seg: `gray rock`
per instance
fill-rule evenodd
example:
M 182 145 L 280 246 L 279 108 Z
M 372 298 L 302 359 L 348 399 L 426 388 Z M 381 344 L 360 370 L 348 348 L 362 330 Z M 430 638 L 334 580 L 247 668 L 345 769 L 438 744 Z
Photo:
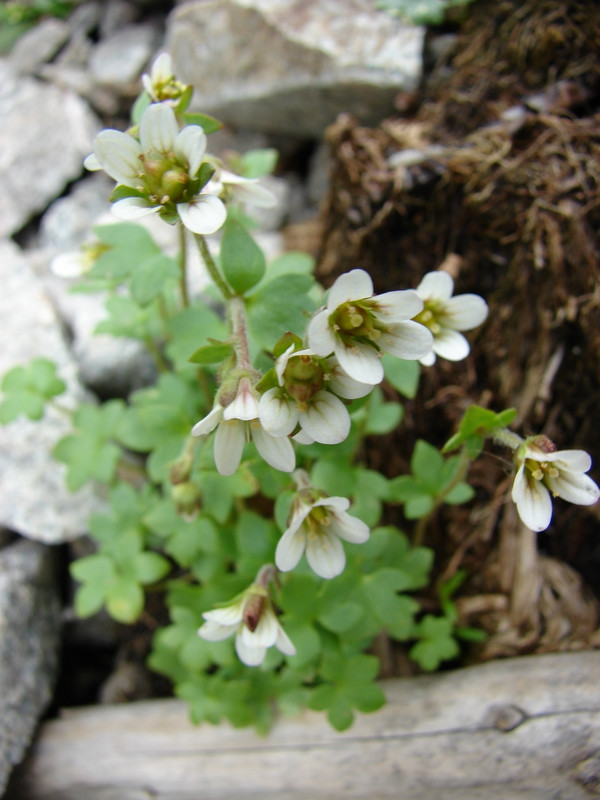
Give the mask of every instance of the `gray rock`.
M 31 74 L 43 63 L 52 59 L 63 45 L 68 41 L 71 31 L 70 27 L 65 21 L 52 17 L 42 20 L 19 38 L 12 49 L 9 58 L 10 64 L 14 71 L 23 74 Z
M 64 485 L 64 467 L 52 458 L 51 451 L 57 441 L 71 430 L 67 416 L 49 407 L 43 419 L 37 422 L 22 418 L 0 427 L 0 525 L 48 544 L 72 540 L 85 532 L 90 514 L 103 508 L 104 503 L 95 488 L 88 485 L 73 494 Z M 55 312 L 28 263 L 15 245 L 8 241 L 0 241 L 0 268 L 2 276 L 2 291 L 0 295 L 0 318 L 3 324 L 3 345 L 0 351 L 0 376 L 15 365 L 27 363 L 34 357 L 44 357 L 56 362 L 60 375 L 67 384 L 67 392 L 60 396 L 61 405 L 71 409 L 87 397 L 78 381 L 76 365 L 63 340 Z
M 35 214 L 46 208 L 48 202 L 60 195 L 66 185 L 82 173 L 82 159 L 90 152 L 93 135 L 101 126 L 86 104 L 76 95 L 28 77 L 17 77 L 6 62 L 0 60 L 0 178 L 0 236 L 10 235 L 20 229 Z
M 324 128 L 342 112 L 352 113 L 365 123 L 372 124 L 393 111 L 396 93 L 416 88 L 421 75 L 424 28 L 409 26 L 375 9 L 372 0 L 197 0 L 176 8 L 169 17 L 166 44 L 173 58 L 178 78 L 195 86 L 194 108 L 213 114 L 229 125 L 297 136 L 320 137 Z
M 91 55 L 89 65 L 92 78 L 100 85 L 109 85 L 122 88 L 137 80 L 153 52 L 157 37 L 157 33 L 155 27 L 149 24 L 139 24 L 122 27 L 109 37 L 100 41 L 94 48 Z
M 90 34 L 99 25 L 102 15 L 102 6 L 105 5 L 101 0 L 86 0 L 88 1 L 76 6 L 69 15 L 67 20 L 72 32 L 77 33 Z
M 21 762 L 40 718 L 50 702 L 57 672 L 60 626 L 60 608 L 56 555 L 51 549 L 35 542 L 20 540 L 0 551 L 0 687 L 0 795 L 2 795 L 13 767 Z
M 102 222 L 115 221 L 108 213 L 108 198 L 114 186 L 114 181 L 103 172 L 88 173 L 77 183 L 69 194 L 53 202 L 40 220 L 39 235 L 39 245 L 43 248 L 62 250 L 72 250 L 78 248 L 90 235 L 91 227 Z

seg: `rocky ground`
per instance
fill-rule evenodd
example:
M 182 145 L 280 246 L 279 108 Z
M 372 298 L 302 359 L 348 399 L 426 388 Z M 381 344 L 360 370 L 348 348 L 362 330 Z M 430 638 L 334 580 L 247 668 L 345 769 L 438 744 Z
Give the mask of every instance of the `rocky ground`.
M 165 47 L 173 55 L 178 76 L 196 86 L 194 109 L 213 114 L 227 125 L 209 144 L 212 151 L 275 145 L 282 156 L 271 186 L 281 199 L 279 210 L 262 220 L 261 243 L 271 255 L 290 245 L 311 249 L 310 229 L 327 189 L 327 154 L 322 134 L 342 110 L 371 125 L 394 111 L 396 101 L 416 90 L 423 71 L 424 29 L 406 26 L 375 9 L 369 0 L 336 0 L 292 3 L 279 0 L 231 0 L 173 3 L 148 0 L 83 0 L 66 18 L 43 17 L 0 58 L 0 274 L 0 314 L 3 324 L 0 372 L 39 355 L 54 360 L 69 388 L 64 402 L 70 406 L 83 397 L 123 396 L 153 379 L 152 367 L 138 342 L 91 335 L 104 310 L 102 296 L 69 294 L 69 282 L 51 272 L 52 259 L 85 243 L 94 225 L 108 220 L 110 182 L 101 174 L 86 174 L 81 165 L 96 132 L 104 127 L 127 128 L 129 108 L 140 89 L 140 76 Z M 66 565 L 73 552 L 85 552 L 86 519 L 104 500 L 93 488 L 70 494 L 64 489 L 61 470 L 49 455 L 53 443 L 65 433 L 66 421 L 51 410 L 39 424 L 21 420 L 0 428 L 0 684 L 0 793 L 14 765 L 20 762 L 39 719 L 51 703 L 71 704 L 122 699 L 161 690 L 128 658 L 113 670 L 120 641 L 119 627 L 102 618 L 82 626 L 72 620 Z M 152 230 L 169 247 L 169 231 Z M 443 48 L 448 42 L 441 36 L 436 45 Z

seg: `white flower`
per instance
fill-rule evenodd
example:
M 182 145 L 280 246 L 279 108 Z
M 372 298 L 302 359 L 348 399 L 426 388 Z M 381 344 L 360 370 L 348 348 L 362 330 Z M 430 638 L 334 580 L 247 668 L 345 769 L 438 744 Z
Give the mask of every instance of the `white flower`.
M 171 57 L 168 53 L 164 52 L 157 56 L 152 65 L 150 75 L 144 73 L 142 76 L 142 83 L 145 90 L 154 102 L 160 102 L 161 98 L 161 91 L 165 85 L 174 80 L 174 74 Z
M 96 169 L 98 165 L 119 184 L 132 190 L 132 195 L 114 202 L 112 212 L 121 219 L 130 220 L 154 213 L 160 213 L 170 221 L 178 216 L 190 231 L 203 235 L 216 232 L 225 222 L 226 209 L 220 198 L 203 191 L 196 177 L 205 158 L 206 136 L 200 126 L 190 125 L 180 131 L 174 112 L 167 104 L 157 103 L 147 107 L 142 115 L 139 126 L 139 141 L 129 134 L 109 129 L 100 132 L 94 139 L 94 152 L 84 162 L 88 169 Z
M 271 191 L 261 184 L 259 178 L 246 178 L 219 167 L 218 166 L 216 172 L 206 186 L 204 191 L 223 197 L 226 201 L 231 196 L 240 203 L 244 203 L 264 208 L 274 208 L 277 204 L 277 198 Z
M 314 358 L 314 353 L 307 349 L 294 351 L 294 343 L 276 360 L 275 369 L 279 386 L 267 390 L 261 397 L 259 405 L 259 417 L 265 430 L 275 436 L 289 436 L 299 424 L 310 440 L 325 444 L 338 444 L 348 437 L 350 429 L 350 418 L 347 408 L 339 398 L 326 388 L 328 376 L 319 360 Z M 343 391 L 342 380 L 337 380 Z
M 310 321 L 307 331 L 308 345 L 314 353 L 322 357 L 334 354 L 342 368 L 351 378 L 361 383 L 374 385 L 380 383 L 383 378 L 383 369 L 379 356 L 382 350 L 403 359 L 416 360 L 427 354 L 432 348 L 432 335 L 428 329 L 412 320 L 423 308 L 423 302 L 413 290 L 394 291 L 374 296 L 372 280 L 366 271 L 355 269 L 339 277 L 330 289 L 326 307 L 317 312 Z
M 296 566 L 305 551 L 307 561 L 316 574 L 324 578 L 333 578 L 343 571 L 345 564 L 345 554 L 341 540 L 356 543 L 364 543 L 369 538 L 369 528 L 364 522 L 348 514 L 349 500 L 342 497 L 324 497 L 310 488 L 298 491 L 294 510 L 288 527 L 277 545 L 275 563 L 280 571 L 289 571 Z
M 275 646 L 286 655 L 293 656 L 296 652 L 295 647 L 281 626 L 273 609 L 266 590 L 254 583 L 249 589 L 227 606 L 202 613 L 205 622 L 198 631 L 199 636 L 208 641 L 219 641 L 235 634 L 235 649 L 241 661 L 249 666 L 257 666 L 262 663 L 269 647 Z
M 217 429 L 214 442 L 214 453 L 215 465 L 221 475 L 232 475 L 240 464 L 244 445 L 250 435 L 262 458 L 272 467 L 284 472 L 292 472 L 295 466 L 295 455 L 292 443 L 285 435 L 277 437 L 264 430 L 259 420 L 259 404 L 248 378 L 241 378 L 236 395 L 233 401 L 225 407 L 217 403 L 208 415 L 194 425 L 191 434 L 195 436 L 206 435 Z
M 454 285 L 452 277 L 446 271 L 435 271 L 426 274 L 415 290 L 424 303 L 424 310 L 414 318 L 430 329 L 433 335 L 432 351 L 419 360 L 426 366 L 432 365 L 436 359 L 436 354 L 445 359 L 456 361 L 466 358 L 470 351 L 468 340 L 458 331 L 471 330 L 484 322 L 488 314 L 488 306 L 481 296 L 473 294 L 465 294 L 452 297 Z
M 594 505 L 600 497 L 600 490 L 594 481 L 586 474 L 591 466 L 591 458 L 587 452 L 580 450 L 555 450 L 552 442 L 542 435 L 528 439 L 517 451 L 516 460 L 519 465 L 512 488 L 512 499 L 516 504 L 518 513 L 524 524 L 533 531 L 544 531 L 550 524 L 552 513 L 552 496 L 558 496 L 567 501 L 577 505 Z

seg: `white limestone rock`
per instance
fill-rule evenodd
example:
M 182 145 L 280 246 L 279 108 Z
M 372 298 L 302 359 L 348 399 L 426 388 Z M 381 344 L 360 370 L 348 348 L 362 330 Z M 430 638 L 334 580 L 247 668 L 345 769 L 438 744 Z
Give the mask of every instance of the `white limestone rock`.
M 372 0 L 196 0 L 175 8 L 168 20 L 166 48 L 172 55 L 178 78 L 195 86 L 194 108 L 211 114 L 232 126 L 302 137 L 320 137 L 324 129 L 342 112 L 349 112 L 367 124 L 373 124 L 393 111 L 396 93 L 416 88 L 421 77 L 424 28 L 409 26 L 376 9 Z
M 90 152 L 92 139 L 100 124 L 85 102 L 75 94 L 26 76 L 17 76 L 5 60 L 0 60 L 0 186 L 0 237 L 10 235 L 19 230 L 36 214 L 44 210 L 50 201 L 59 196 L 67 184 L 83 174 L 82 160 Z
M 68 417 L 49 407 L 43 419 L 37 422 L 21 418 L 0 427 L 0 525 L 33 539 L 50 544 L 68 541 L 86 533 L 89 514 L 104 508 L 104 502 L 97 490 L 89 485 L 74 493 L 68 492 L 64 480 L 64 467 L 53 459 L 51 452 L 56 442 L 71 430 Z M 0 260 L 3 288 L 0 294 L 0 315 L 3 325 L 3 344 L 0 350 L 0 376 L 14 366 L 27 363 L 36 357 L 45 357 L 57 364 L 59 374 L 67 385 L 67 390 L 60 398 L 61 405 L 74 409 L 82 400 L 89 400 L 78 380 L 76 365 L 61 334 L 61 327 L 51 303 L 43 291 L 26 258 L 12 242 L 0 240 Z

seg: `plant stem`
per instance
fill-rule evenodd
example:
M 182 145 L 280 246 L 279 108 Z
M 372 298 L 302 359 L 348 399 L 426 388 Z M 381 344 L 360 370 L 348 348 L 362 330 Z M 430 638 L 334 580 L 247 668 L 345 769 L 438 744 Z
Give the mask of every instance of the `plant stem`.
M 199 251 L 211 278 L 222 294 L 225 299 L 229 299 L 233 296 L 233 292 L 222 277 L 211 254 L 205 239 L 202 235 L 196 234 L 195 238 Z
M 495 431 L 492 435 L 493 440 L 499 444 L 509 447 L 513 450 L 517 450 L 518 448 L 524 441 L 520 436 L 506 428 Z
M 236 355 L 236 364 L 238 368 L 251 368 L 249 345 L 248 342 L 246 312 L 244 302 L 242 298 L 234 295 L 229 298 L 228 303 L 228 311 Z
M 168 365 L 158 347 L 154 341 L 150 336 L 146 336 L 144 340 L 145 344 L 153 359 L 159 372 L 163 373 L 170 371 L 169 365 Z
M 458 465 L 452 480 L 444 487 L 436 497 L 433 506 L 427 515 L 419 519 L 414 532 L 412 545 L 416 547 L 422 544 L 428 522 L 453 489 L 463 480 L 467 473 L 470 462 L 466 449 L 464 446 L 460 453 Z
M 189 296 L 187 282 L 187 253 L 186 230 L 183 224 L 179 221 L 178 226 L 180 247 L 179 252 L 180 280 L 179 279 L 181 300 L 184 309 L 189 307 Z

